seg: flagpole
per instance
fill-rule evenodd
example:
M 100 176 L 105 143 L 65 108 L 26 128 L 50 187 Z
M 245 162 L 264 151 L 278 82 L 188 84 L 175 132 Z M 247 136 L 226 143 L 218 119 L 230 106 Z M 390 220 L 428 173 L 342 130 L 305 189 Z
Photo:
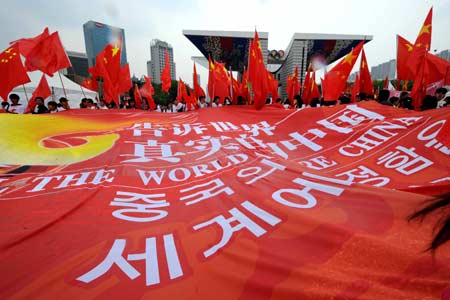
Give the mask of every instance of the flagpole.
M 66 99 L 67 97 L 66 91 L 62 80 L 62 79 L 60 71 L 58 71 L 59 76 L 62 86 L 64 93 Z
M 26 90 L 25 85 L 26 84 L 22 84 L 22 85 L 26 98 L 28 104 L 29 100 Z

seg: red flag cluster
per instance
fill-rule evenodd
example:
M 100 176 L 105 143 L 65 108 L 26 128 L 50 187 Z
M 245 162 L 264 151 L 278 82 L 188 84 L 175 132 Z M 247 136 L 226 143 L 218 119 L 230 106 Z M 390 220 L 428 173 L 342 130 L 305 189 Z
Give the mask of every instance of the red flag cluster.
M 432 29 L 432 8 L 431 8 L 421 28 L 414 44 L 412 44 L 402 37 L 398 36 L 397 45 L 397 54 L 398 64 L 397 68 L 399 80 L 414 80 L 414 84 L 411 92 L 411 96 L 413 100 L 413 105 L 416 110 L 420 109 L 423 100 L 427 93 L 427 87 L 441 81 L 443 85 L 450 84 L 450 79 L 448 75 L 450 68 L 450 62 L 440 58 L 437 56 L 429 53 L 431 43 Z
M 274 82 L 275 79 L 271 76 L 270 72 L 265 68 L 261 45 L 258 34 L 255 30 L 254 39 L 250 46 L 249 65 L 248 76 L 248 80 L 251 84 L 254 96 L 254 104 L 256 109 L 261 109 L 265 104 L 267 94 L 273 92 L 275 84 L 278 86 L 278 82 Z
M 145 81 L 144 85 L 140 88 L 140 92 L 141 96 L 146 98 L 148 102 L 148 104 L 151 110 L 155 110 L 156 109 L 156 105 L 153 98 L 154 93 L 154 89 L 151 83 L 152 78 L 145 76 L 144 77 Z
M 0 53 L 0 95 L 6 102 L 8 95 L 13 88 L 17 86 L 31 81 L 22 63 L 19 52 L 19 48 L 17 44 L 14 45 Z
M 27 75 L 27 71 L 32 71 L 39 70 L 48 75 L 51 76 L 60 69 L 66 68 L 72 66 L 63 47 L 57 32 L 50 34 L 47 27 L 41 34 L 31 38 L 24 38 L 11 42 L 11 46 L 0 54 L 0 96 L 6 101 L 8 95 L 14 87 L 31 81 Z M 25 59 L 25 68 L 22 62 L 20 53 Z
M 161 77 L 160 77 L 162 84 L 162 89 L 164 92 L 168 92 L 171 86 L 171 80 L 170 67 L 169 54 L 167 49 L 166 48 L 165 59 L 165 64 L 164 68 L 161 73 Z
M 117 100 L 119 95 L 129 90 L 132 86 L 130 76 L 129 65 L 127 64 L 121 66 L 120 60 L 121 52 L 120 45 L 113 45 L 109 44 L 96 56 L 96 65 L 88 70 L 92 75 L 92 81 L 96 82 L 101 78 L 103 82 L 104 99 L 108 104 L 113 100 Z

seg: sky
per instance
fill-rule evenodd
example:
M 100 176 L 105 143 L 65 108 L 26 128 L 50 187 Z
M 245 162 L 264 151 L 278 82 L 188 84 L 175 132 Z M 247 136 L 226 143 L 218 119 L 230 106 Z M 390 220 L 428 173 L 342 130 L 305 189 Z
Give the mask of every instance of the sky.
M 150 58 L 150 43 L 152 39 L 160 39 L 173 45 L 177 76 L 192 85 L 192 56 L 202 55 L 197 49 L 181 32 L 186 29 L 197 30 L 218 30 L 251 31 L 255 30 L 269 32 L 269 49 L 286 49 L 295 32 L 308 33 L 349 34 L 372 35 L 374 39 L 365 46 L 369 66 L 374 66 L 394 58 L 396 54 L 396 33 L 401 35 L 413 43 L 430 8 L 433 7 L 433 32 L 431 49 L 439 52 L 450 48 L 450 0 L 307 0 L 197 0 L 193 1 L 179 0 L 164 1 L 146 0 L 125 1 L 121 0 L 88 0 L 69 1 L 37 0 L 33 1 L 18 0 L 4 2 L 0 11 L 0 49 L 6 49 L 10 41 L 39 34 L 47 25 L 51 32 L 58 31 L 64 46 L 67 50 L 85 52 L 84 38 L 82 25 L 90 19 L 125 29 L 127 57 L 132 75 L 140 77 L 146 73 L 146 63 Z M 202 87 L 207 84 L 207 70 L 198 66 Z

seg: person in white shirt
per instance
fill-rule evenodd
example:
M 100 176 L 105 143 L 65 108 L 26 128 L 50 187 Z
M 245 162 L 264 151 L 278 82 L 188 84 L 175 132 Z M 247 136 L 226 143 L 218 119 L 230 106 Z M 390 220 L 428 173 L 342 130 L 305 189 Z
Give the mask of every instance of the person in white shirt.
M 20 114 L 24 114 L 25 112 L 26 107 L 23 105 L 19 104 L 20 97 L 16 94 L 15 95 L 14 93 L 9 95 L 9 98 L 12 104 L 10 105 L 9 110 L 10 113 Z
M 199 108 L 204 108 L 208 107 L 207 102 L 206 104 L 205 98 L 204 96 L 200 96 L 199 99 L 199 104 L 198 102 Z
M 57 113 L 58 111 L 57 103 L 54 101 L 49 101 L 47 104 L 48 109 L 50 113 Z
M 175 112 L 183 112 L 184 110 L 184 106 L 182 102 L 178 102 L 176 99 L 173 104 L 173 105 Z
M 99 105 L 99 109 L 104 109 L 102 110 L 109 109 L 106 104 L 106 102 L 102 99 L 101 101 L 100 99 Z
M 59 111 L 70 110 L 70 107 L 68 103 L 68 99 L 64 97 L 62 97 L 59 99 L 58 110 Z
M 219 96 L 215 96 L 213 101 L 211 105 L 211 107 L 215 108 L 220 107 L 223 105 L 221 104 L 220 103 L 220 98 Z

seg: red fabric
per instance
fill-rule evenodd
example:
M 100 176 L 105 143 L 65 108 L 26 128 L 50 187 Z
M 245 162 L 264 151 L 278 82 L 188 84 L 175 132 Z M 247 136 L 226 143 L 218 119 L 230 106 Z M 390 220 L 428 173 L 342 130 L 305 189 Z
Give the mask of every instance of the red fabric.
M 356 75 L 355 81 L 353 85 L 351 98 L 351 102 L 354 103 L 356 102 L 356 97 L 360 92 L 360 78 L 358 72 Z
M 57 31 L 47 37 L 39 41 L 32 49 L 29 53 L 26 58 L 25 65 L 27 71 L 32 71 L 39 70 L 48 75 L 51 76 L 56 72 L 61 69 L 67 68 L 71 66 L 70 62 L 62 44 Z
M 421 28 L 414 44 L 413 50 L 409 56 L 407 64 L 410 71 L 413 75 L 419 72 L 420 65 L 426 53 L 428 53 L 430 49 L 432 32 L 432 13 L 433 9 L 431 8 Z
M 313 79 L 311 79 L 311 73 L 312 69 L 311 64 L 308 68 L 307 73 L 306 73 L 303 85 L 302 94 L 302 98 L 303 102 L 307 105 L 309 105 L 310 101 L 311 84 L 311 80 L 315 80 L 315 78 Z
M 154 93 L 154 89 L 151 83 L 152 80 L 153 79 L 144 75 L 145 82 L 143 86 L 140 89 L 140 94 L 147 99 L 149 106 L 151 110 L 155 110 L 156 109 L 156 105 L 153 98 Z
M 230 101 L 231 99 L 232 104 L 236 104 L 237 103 L 237 99 L 241 94 L 240 86 L 239 82 L 235 79 L 234 79 L 232 71 L 230 69 L 229 74 L 229 80 L 230 84 L 231 96 Z
M 31 81 L 27 74 L 26 70 L 22 64 L 19 51 L 17 44 L 12 45 L 12 46 L 0 53 L 0 97 L 2 97 L 4 101 L 8 101 L 8 94 L 17 86 Z
M 134 84 L 133 92 L 135 103 L 136 110 L 137 109 L 141 109 L 142 105 L 142 97 L 141 95 L 138 87 L 137 84 Z
M 92 91 L 98 92 L 98 85 L 97 81 L 92 79 L 93 78 L 86 78 L 81 84 L 81 86 Z
M 310 84 L 311 88 L 308 96 L 309 96 L 308 104 L 311 100 L 315 98 L 321 98 L 321 95 L 317 84 L 315 79 L 316 77 L 315 72 L 313 72 L 312 77 L 310 80 Z
M 434 254 L 426 252 L 439 214 L 426 219 L 421 223 L 409 222 L 405 219 L 429 198 L 428 193 L 450 191 L 447 178 L 450 165 L 448 149 L 434 140 L 450 115 L 450 109 L 427 110 L 421 113 L 380 105 L 373 100 L 356 105 L 339 105 L 332 107 L 308 108 L 294 112 L 269 106 L 259 112 L 245 105 L 201 110 L 180 114 L 117 110 L 70 110 L 55 114 L 22 116 L 1 113 L 0 122 L 9 128 L 0 134 L 2 157 L 1 174 L 0 229 L 0 299 L 212 299 L 219 300 L 250 299 L 364 299 L 368 300 L 391 299 L 413 300 L 436 299 L 448 294 L 450 271 L 450 243 L 446 244 Z
M 165 63 L 164 68 L 161 73 L 161 77 L 160 77 L 162 84 L 162 89 L 164 92 L 168 92 L 171 86 L 171 77 L 170 68 L 169 53 L 167 49 L 166 48 L 165 59 Z
M 414 78 L 413 74 L 411 73 L 409 69 L 408 64 L 409 57 L 412 52 L 414 48 L 414 45 L 399 35 L 397 35 L 397 79 L 398 81 L 405 80 L 413 80 Z
M 240 86 L 240 94 L 246 101 L 250 101 L 250 94 L 248 84 L 248 80 L 247 71 L 245 67 L 244 68 L 243 74 L 242 76 Z M 233 102 L 233 104 L 237 104 L 237 99 L 232 99 L 236 102 Z
M 194 94 L 197 99 L 201 96 L 205 96 L 205 93 L 201 86 L 199 84 L 197 79 L 197 75 L 196 66 L 194 62 L 193 80 Z
M 128 63 L 121 67 L 120 62 L 121 51 L 120 46 L 108 44 L 96 57 L 96 65 L 88 70 L 92 75 L 95 82 L 99 77 L 103 79 L 103 86 L 104 98 L 107 103 L 109 103 L 113 100 L 117 102 L 118 100 L 118 96 L 123 93 L 128 91 L 132 86 Z
M 360 73 L 359 92 L 366 93 L 364 94 L 369 95 L 374 94 L 373 82 L 371 76 L 368 66 L 368 65 L 365 53 L 364 48 L 362 50 L 360 68 Z
M 388 75 L 386 75 L 383 85 L 383 89 L 387 90 L 388 88 L 389 90 L 389 79 Z
M 183 100 L 186 101 L 188 101 L 188 96 L 186 87 L 184 83 L 180 78 L 178 82 L 177 100 L 180 102 Z
M 250 46 L 249 61 L 248 80 L 251 84 L 254 96 L 254 105 L 257 110 L 261 109 L 265 104 L 267 94 L 273 89 L 269 80 L 268 81 L 267 71 L 265 67 L 264 62 L 261 45 L 257 31 L 255 29 L 255 33 L 253 41 Z
M 450 62 L 447 61 L 435 55 L 428 53 L 426 53 L 422 59 L 421 63 L 418 68 L 411 93 L 411 96 L 413 100 L 413 105 L 415 109 L 419 110 L 422 104 L 422 102 L 427 93 L 426 92 L 427 88 L 430 84 L 435 83 L 439 81 L 444 80 L 443 85 L 449 83 L 444 81 L 448 75 L 448 70 L 450 67 Z
M 17 43 L 19 48 L 19 52 L 25 57 L 27 57 L 33 48 L 38 44 L 48 37 L 49 37 L 49 31 L 47 26 L 42 33 L 34 37 L 30 38 L 23 38 L 9 43 L 12 44 Z
M 214 81 L 213 86 L 213 90 L 212 99 L 214 99 L 214 97 L 219 96 L 220 98 L 220 103 L 224 103 L 225 96 L 226 97 L 230 97 L 230 90 L 229 85 L 230 85 L 228 76 L 227 71 L 224 64 L 219 62 L 214 62 L 214 68 L 213 73 L 214 73 L 213 77 L 212 77 Z
M 324 100 L 337 100 L 344 90 L 346 86 L 347 79 L 359 55 L 364 44 L 364 41 L 361 41 L 356 47 L 341 60 L 338 64 L 325 74 L 324 80 L 322 82 Z
M 287 85 L 287 92 L 289 100 L 292 102 L 295 95 L 298 95 L 300 91 L 300 85 L 298 73 L 298 65 L 296 65 L 294 72 L 292 76 L 288 77 L 288 82 L 290 79 L 290 81 Z
M 208 94 L 210 99 L 213 100 L 214 90 L 214 81 L 215 83 L 214 74 L 214 63 L 209 56 L 208 60 L 209 64 L 208 65 L 209 70 L 208 77 L 208 87 L 207 85 L 208 90 Z
M 36 89 L 35 89 L 29 102 L 26 111 L 27 113 L 32 112 L 34 111 L 36 104 L 36 97 L 42 97 L 44 100 L 52 95 L 50 88 L 46 79 L 45 74 L 42 74 L 40 81 Z

